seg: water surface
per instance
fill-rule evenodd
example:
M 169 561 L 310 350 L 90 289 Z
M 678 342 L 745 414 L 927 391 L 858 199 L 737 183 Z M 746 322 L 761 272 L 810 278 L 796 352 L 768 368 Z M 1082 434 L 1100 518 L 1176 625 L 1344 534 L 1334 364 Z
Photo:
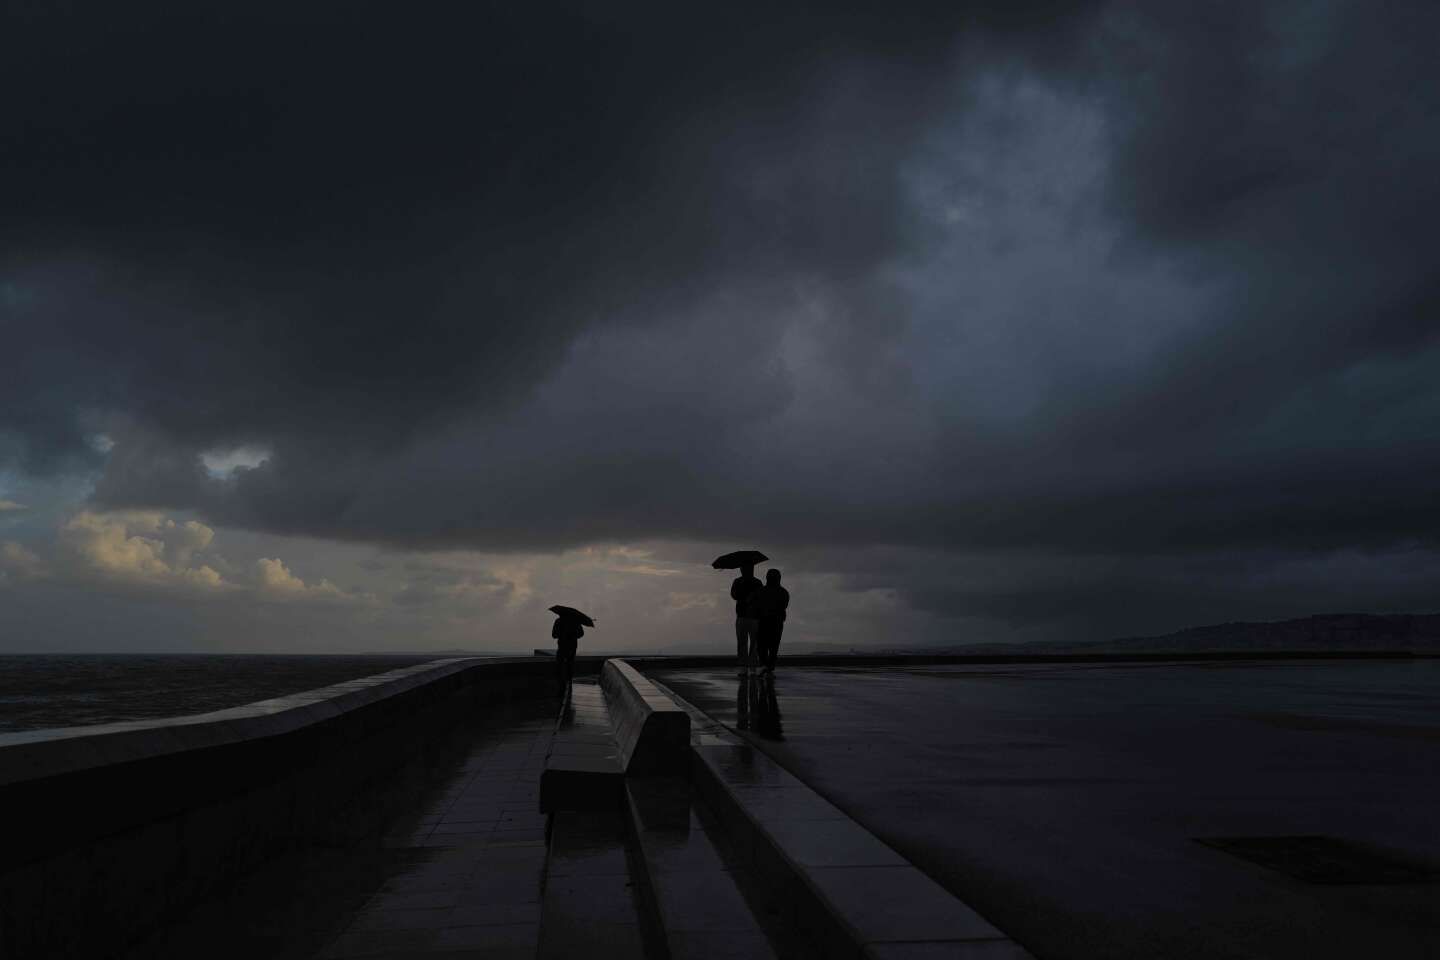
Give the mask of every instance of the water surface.
M 167 717 L 212 711 L 308 690 L 424 662 L 434 657 L 391 655 L 0 655 L 0 733 L 44 728 L 74 726 Z

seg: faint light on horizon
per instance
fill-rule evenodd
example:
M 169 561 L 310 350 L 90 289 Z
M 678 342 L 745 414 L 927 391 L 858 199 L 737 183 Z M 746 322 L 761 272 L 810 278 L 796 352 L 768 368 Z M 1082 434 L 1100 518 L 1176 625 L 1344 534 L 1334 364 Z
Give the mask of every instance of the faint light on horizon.
M 208 451 L 201 454 L 201 461 L 208 473 L 214 478 L 221 479 L 228 477 L 240 469 L 253 469 L 266 462 L 271 457 L 271 451 L 267 448 L 249 445 L 243 445 L 238 447 Z

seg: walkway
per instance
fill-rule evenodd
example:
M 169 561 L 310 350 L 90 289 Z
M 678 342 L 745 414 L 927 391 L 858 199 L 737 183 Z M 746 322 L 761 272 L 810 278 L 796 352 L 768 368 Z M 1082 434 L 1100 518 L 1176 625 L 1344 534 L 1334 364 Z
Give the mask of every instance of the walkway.
M 1373 883 L 1388 872 L 1382 860 L 1308 864 L 1343 882 L 1315 883 L 1197 842 L 1195 838 L 1325 836 L 1355 843 L 1352 852 L 1440 866 L 1440 763 L 1440 662 L 1331 662 L 1319 663 L 786 669 L 783 664 L 772 690 L 742 685 L 732 669 L 653 671 L 657 679 L 748 738 L 1041 958 L 1440 957 L 1440 883 Z M 1303 847 L 1281 847 L 1290 869 L 1306 870 Z
M 540 927 L 541 883 L 545 863 L 544 818 L 538 811 L 538 781 L 555 722 L 555 700 L 515 704 L 476 720 L 442 768 L 433 770 L 417 805 L 387 836 L 312 851 L 281 861 L 252 876 L 228 897 L 196 910 L 164 935 L 132 951 L 131 958 L 210 958 L 214 960 L 347 960 L 477 956 L 533 959 L 536 955 Z

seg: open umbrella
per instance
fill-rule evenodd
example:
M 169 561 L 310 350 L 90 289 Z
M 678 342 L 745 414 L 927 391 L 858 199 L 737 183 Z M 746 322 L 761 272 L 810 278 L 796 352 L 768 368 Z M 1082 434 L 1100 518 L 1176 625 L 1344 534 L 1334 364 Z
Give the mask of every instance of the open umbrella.
M 561 605 L 554 605 L 549 608 L 550 611 L 561 617 L 566 617 L 578 620 L 582 625 L 594 628 L 595 624 L 594 620 L 590 617 L 582 612 L 572 607 Z
M 769 559 L 765 554 L 755 550 L 742 550 L 728 553 L 717 558 L 712 562 L 712 567 L 716 569 L 735 569 L 747 566 L 753 566 Z

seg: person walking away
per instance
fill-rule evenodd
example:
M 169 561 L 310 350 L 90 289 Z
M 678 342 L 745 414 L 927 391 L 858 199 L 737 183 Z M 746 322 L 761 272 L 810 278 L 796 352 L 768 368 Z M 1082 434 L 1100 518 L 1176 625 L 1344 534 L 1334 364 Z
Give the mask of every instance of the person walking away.
M 580 622 L 573 617 L 559 616 L 552 627 L 552 638 L 557 641 L 556 661 L 557 665 L 558 695 L 563 698 L 568 693 L 573 676 L 575 658 L 577 653 L 578 641 L 584 634 L 584 629 Z
M 737 660 L 742 674 L 746 668 L 756 666 L 760 651 L 758 644 L 758 623 L 753 608 L 753 598 L 762 588 L 761 582 L 754 575 L 754 565 L 743 565 L 740 576 L 731 583 L 730 596 L 735 601 L 736 623 Z
M 760 655 L 763 662 L 762 672 L 773 675 L 790 596 L 788 591 L 781 585 L 781 571 L 771 568 L 767 573 L 766 584 L 754 594 L 751 608 L 758 622 L 757 636 Z

